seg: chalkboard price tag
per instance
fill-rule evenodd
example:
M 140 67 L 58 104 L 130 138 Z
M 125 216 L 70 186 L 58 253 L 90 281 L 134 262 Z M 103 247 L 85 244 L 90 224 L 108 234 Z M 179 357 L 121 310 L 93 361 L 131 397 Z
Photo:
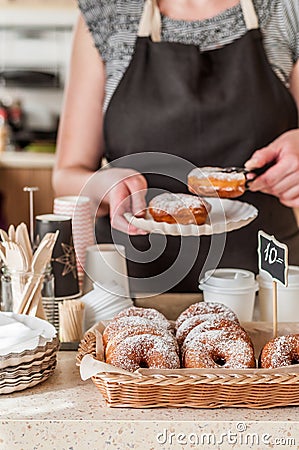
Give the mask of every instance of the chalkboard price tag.
M 287 245 L 283 244 L 276 240 L 274 236 L 271 236 L 262 231 L 258 231 L 258 254 L 259 270 L 265 271 L 271 276 L 273 280 L 280 282 L 282 285 L 287 286 L 288 284 L 288 249 Z

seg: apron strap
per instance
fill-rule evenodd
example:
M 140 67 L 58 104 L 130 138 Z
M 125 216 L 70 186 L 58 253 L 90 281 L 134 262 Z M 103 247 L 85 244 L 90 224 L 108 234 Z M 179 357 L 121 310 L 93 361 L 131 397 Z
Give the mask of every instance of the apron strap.
M 143 11 L 138 30 L 138 37 L 151 37 L 154 42 L 161 42 L 161 17 L 159 8 L 156 0 L 146 0 L 145 2 Z M 246 26 L 248 30 L 255 29 L 259 27 L 258 20 L 252 0 L 240 0 L 241 5 Z
M 151 36 L 153 42 L 161 42 L 161 17 L 158 5 L 156 0 L 146 0 L 144 7 L 142 16 L 139 25 L 138 33 L 138 37 L 147 37 Z
M 247 29 L 247 30 L 256 29 L 259 27 L 257 14 L 256 13 L 252 0 L 240 0 L 240 2 L 242 9 L 245 22 Z

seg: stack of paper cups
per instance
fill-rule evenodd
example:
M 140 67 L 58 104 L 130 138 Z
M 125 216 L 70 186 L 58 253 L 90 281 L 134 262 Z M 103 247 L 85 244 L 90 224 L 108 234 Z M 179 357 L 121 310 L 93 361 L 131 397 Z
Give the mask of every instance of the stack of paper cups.
M 88 197 L 80 196 L 67 196 L 63 197 L 54 198 L 54 213 L 66 215 L 72 217 L 72 229 L 74 246 L 76 254 L 78 275 L 80 284 L 82 283 L 84 272 L 86 253 L 87 247 L 95 243 L 94 227 L 92 218 L 91 207 L 91 202 Z
M 126 297 L 130 298 L 130 293 L 127 269 L 127 262 L 125 254 L 125 247 L 121 245 L 111 244 L 97 244 L 87 248 L 85 268 L 85 274 L 83 286 L 83 292 L 86 293 L 92 289 L 94 283 L 102 287 L 108 283 L 110 283 L 109 291 L 114 296 L 119 296 L 119 288 L 121 285 L 123 293 Z

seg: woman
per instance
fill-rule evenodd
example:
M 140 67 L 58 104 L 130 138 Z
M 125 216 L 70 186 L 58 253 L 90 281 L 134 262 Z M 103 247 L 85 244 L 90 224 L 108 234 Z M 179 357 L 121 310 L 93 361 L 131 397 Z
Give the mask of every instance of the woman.
M 113 240 L 126 243 L 133 291 L 157 290 L 196 291 L 200 272 L 218 264 L 257 270 L 257 230 L 262 229 L 290 246 L 290 263 L 299 264 L 299 234 L 292 208 L 299 207 L 299 137 L 297 108 L 299 104 L 299 8 L 297 0 L 217 0 L 166 0 L 154 1 L 78 0 L 82 11 L 75 32 L 70 74 L 59 133 L 57 162 L 54 174 L 54 187 L 58 195 L 79 193 L 85 184 L 84 192 L 100 204 L 98 214 L 102 216 L 98 228 L 98 241 L 103 242 Z M 248 169 L 259 168 L 270 162 L 275 164 L 252 183 L 250 189 L 242 198 L 260 209 L 258 218 L 245 228 L 227 234 L 224 252 L 224 237 L 220 235 L 212 251 L 210 238 L 187 238 L 167 237 L 167 243 L 158 234 L 149 238 L 126 221 L 122 213 L 130 208 L 133 214 L 142 214 L 148 200 L 158 188 L 179 192 L 188 192 L 184 182 L 189 166 L 242 166 L 246 162 Z M 104 155 L 111 164 L 110 168 L 96 172 Z

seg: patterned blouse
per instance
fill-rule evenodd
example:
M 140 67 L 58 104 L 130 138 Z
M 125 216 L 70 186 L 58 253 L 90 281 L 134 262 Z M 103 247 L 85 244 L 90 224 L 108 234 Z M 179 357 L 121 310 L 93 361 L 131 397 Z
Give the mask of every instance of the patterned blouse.
M 116 88 L 127 68 L 133 55 L 139 22 L 143 11 L 144 0 L 78 0 L 79 6 L 93 37 L 95 45 L 105 63 L 106 69 L 106 93 L 104 105 L 105 111 Z M 263 35 L 265 52 L 274 71 L 284 84 L 289 88 L 289 80 L 293 65 L 299 57 L 299 0 L 254 0 L 255 9 L 257 13 L 261 30 Z M 203 51 L 218 48 L 231 42 L 245 34 L 246 30 L 243 14 L 240 3 L 220 13 L 214 17 L 199 21 L 176 20 L 162 15 L 162 41 L 175 42 L 197 45 Z

